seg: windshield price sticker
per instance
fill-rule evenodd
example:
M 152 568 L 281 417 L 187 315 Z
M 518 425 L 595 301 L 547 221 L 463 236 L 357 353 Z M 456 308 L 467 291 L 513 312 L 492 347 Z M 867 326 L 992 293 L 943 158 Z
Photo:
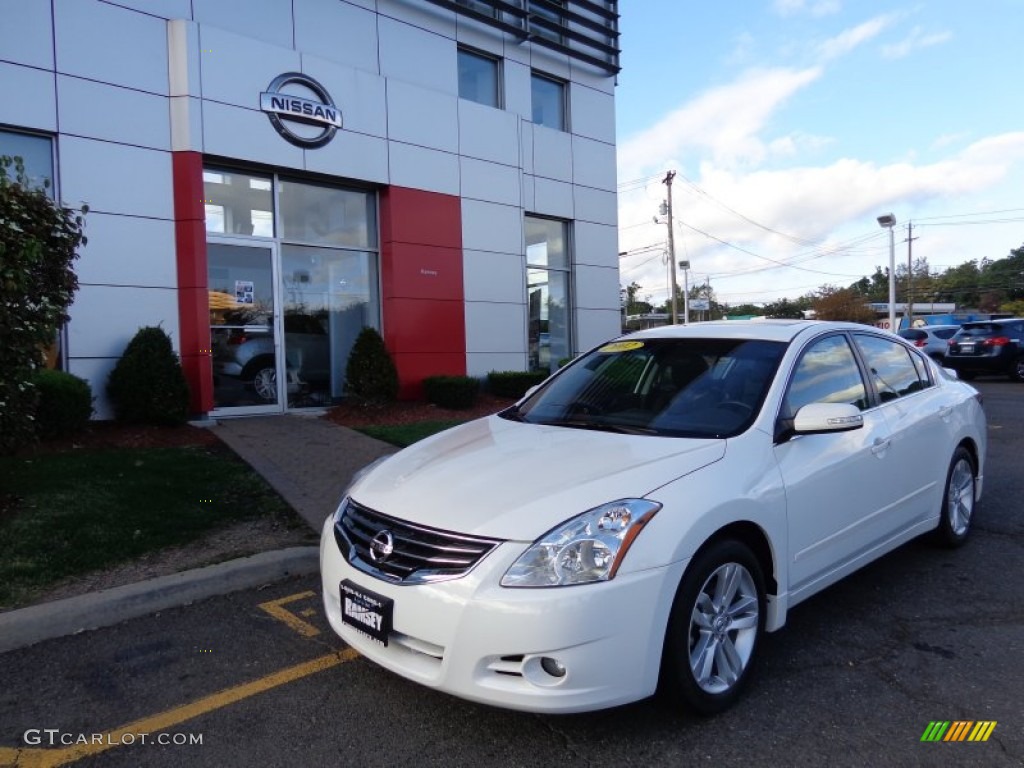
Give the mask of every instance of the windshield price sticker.
M 343 622 L 384 645 L 388 646 L 388 636 L 391 630 L 393 606 L 393 600 L 360 587 L 348 580 L 340 582 L 340 593 Z
M 614 353 L 632 351 L 643 347 L 645 343 L 638 341 L 622 341 L 606 344 L 597 350 L 602 353 Z

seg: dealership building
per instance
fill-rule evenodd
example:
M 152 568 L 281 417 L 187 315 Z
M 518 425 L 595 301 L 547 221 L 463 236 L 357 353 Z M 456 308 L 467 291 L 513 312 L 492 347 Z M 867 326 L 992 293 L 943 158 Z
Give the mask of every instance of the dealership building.
M 330 404 L 343 395 L 347 356 L 363 326 L 379 329 L 397 366 L 403 397 L 416 397 L 424 377 L 441 374 L 483 376 L 491 370 L 554 369 L 560 360 L 620 332 L 613 88 L 619 64 L 617 1 L 609 0 L 32 0 L 4 3 L 5 34 L 0 37 L 0 155 L 22 156 L 31 179 L 50 179 L 56 197 L 73 208 L 88 203 L 87 243 L 75 265 L 80 284 L 59 344 L 58 365 L 91 382 L 99 419 L 112 416 L 104 391 L 110 371 L 139 327 L 159 325 L 169 334 L 183 364 L 196 414 L 243 415 Z

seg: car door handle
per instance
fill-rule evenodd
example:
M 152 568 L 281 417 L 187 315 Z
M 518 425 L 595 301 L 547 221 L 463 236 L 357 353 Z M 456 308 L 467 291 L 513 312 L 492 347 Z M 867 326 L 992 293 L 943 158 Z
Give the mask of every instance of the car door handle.
M 891 440 L 889 439 L 876 438 L 871 448 L 873 454 L 880 457 L 885 453 L 891 444 Z
M 946 406 L 940 408 L 938 412 L 940 418 L 944 420 L 948 420 L 953 410 L 953 406 Z

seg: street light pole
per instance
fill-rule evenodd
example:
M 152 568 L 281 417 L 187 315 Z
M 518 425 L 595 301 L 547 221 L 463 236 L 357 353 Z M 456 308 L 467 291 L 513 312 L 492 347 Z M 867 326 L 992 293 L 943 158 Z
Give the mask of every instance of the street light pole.
M 889 230 L 890 249 L 889 264 L 889 290 L 888 315 L 889 331 L 896 334 L 895 319 L 895 269 L 894 236 L 893 229 L 896 223 L 896 219 L 892 212 L 881 216 L 877 217 L 878 225 Z

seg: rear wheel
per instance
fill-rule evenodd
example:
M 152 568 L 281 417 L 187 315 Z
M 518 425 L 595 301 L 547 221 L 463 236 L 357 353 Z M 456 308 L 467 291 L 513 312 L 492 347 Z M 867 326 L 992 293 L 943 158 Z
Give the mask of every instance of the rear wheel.
M 1024 382 L 1024 355 L 1020 355 L 1013 363 L 1010 372 L 1010 379 L 1020 382 Z
M 958 547 L 966 541 L 971 529 L 975 504 L 976 490 L 975 466 L 971 455 L 963 446 L 959 446 L 952 457 L 947 475 L 946 486 L 942 506 L 939 526 L 935 533 L 939 543 L 948 547 Z
M 661 692 L 672 701 L 702 715 L 710 715 L 724 710 L 736 701 L 748 679 L 764 627 L 765 603 L 764 581 L 760 565 L 750 549 L 738 541 L 722 540 L 711 545 L 696 556 L 684 576 L 673 603 L 662 658 Z

